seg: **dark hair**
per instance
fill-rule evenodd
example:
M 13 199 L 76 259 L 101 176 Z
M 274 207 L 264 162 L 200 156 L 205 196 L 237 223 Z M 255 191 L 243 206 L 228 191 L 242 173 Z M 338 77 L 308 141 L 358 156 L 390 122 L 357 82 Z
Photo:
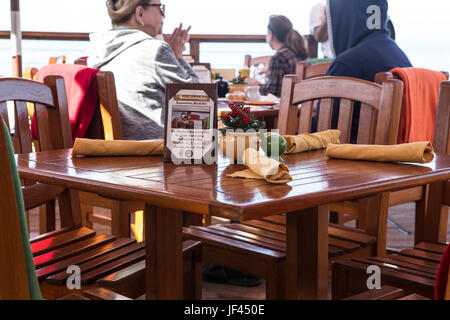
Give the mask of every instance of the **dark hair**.
M 274 15 L 270 16 L 268 28 L 276 38 L 276 39 L 290 48 L 295 52 L 296 56 L 303 60 L 309 57 L 308 56 L 307 44 L 303 36 L 299 34 L 295 29 L 294 31 L 291 21 L 287 17 L 280 15 Z
M 151 0 L 108 0 L 106 3 L 108 9 L 108 13 L 111 19 L 112 25 L 119 25 L 127 22 L 133 15 L 137 7 L 140 6 L 147 7 L 150 1 Z

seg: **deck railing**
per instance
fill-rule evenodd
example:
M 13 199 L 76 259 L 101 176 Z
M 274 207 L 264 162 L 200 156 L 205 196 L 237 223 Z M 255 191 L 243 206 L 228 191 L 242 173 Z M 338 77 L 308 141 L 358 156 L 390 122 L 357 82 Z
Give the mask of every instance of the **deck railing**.
M 266 40 L 266 35 L 224 35 L 210 34 L 212 35 L 204 34 L 194 34 L 190 36 L 190 53 L 195 63 L 199 63 L 200 51 L 200 43 L 209 42 L 247 43 L 264 43 Z M 24 31 L 22 34 L 22 39 L 27 40 L 54 40 L 77 41 L 89 41 L 89 33 L 58 32 L 40 32 Z M 306 36 L 308 43 L 309 52 L 311 58 L 317 57 L 317 44 L 311 36 Z M 0 39 L 10 39 L 10 31 L 0 31 Z

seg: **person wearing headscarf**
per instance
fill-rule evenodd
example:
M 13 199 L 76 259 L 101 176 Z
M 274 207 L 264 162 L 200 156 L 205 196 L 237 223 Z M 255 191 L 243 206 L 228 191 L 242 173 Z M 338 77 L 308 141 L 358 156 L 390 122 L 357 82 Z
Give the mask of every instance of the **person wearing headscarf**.
M 328 70 L 327 75 L 356 77 L 373 82 L 377 72 L 386 72 L 396 67 L 412 67 L 411 63 L 406 55 L 390 37 L 390 32 L 387 27 L 388 17 L 388 4 L 387 0 L 328 0 L 327 6 L 328 18 L 328 32 L 330 39 L 331 46 L 336 58 Z
M 185 44 L 189 39 L 188 30 L 183 30 L 181 25 L 170 35 L 163 38 L 162 33 L 163 20 L 165 16 L 165 6 L 158 0 L 108 0 L 107 7 L 113 28 L 106 32 L 91 34 L 88 62 L 90 67 L 114 73 L 115 81 L 123 134 L 123 138 L 133 140 L 159 139 L 164 137 L 164 119 L 165 87 L 166 83 L 182 83 L 199 82 L 198 78 L 190 66 L 182 57 Z
M 271 48 L 277 52 L 271 58 L 268 69 L 267 83 L 261 86 L 260 91 L 262 95 L 272 94 L 280 98 L 283 77 L 287 74 L 295 74 L 295 71 L 297 62 L 305 60 L 308 56 L 308 52 L 305 39 L 294 29 L 292 23 L 287 17 L 280 15 L 272 15 L 269 20 L 267 41 Z M 251 85 L 261 85 L 255 79 L 250 78 L 245 81 Z
M 328 33 L 333 53 L 336 57 L 327 72 L 326 76 L 344 76 L 362 79 L 374 82 L 376 73 L 387 72 L 396 67 L 404 68 L 413 66 L 407 56 L 391 38 L 387 25 L 388 19 L 388 0 L 327 0 L 327 9 Z M 360 106 L 355 104 L 353 116 L 350 142 L 356 143 L 360 111 Z M 332 128 L 337 128 L 339 106 L 336 102 L 333 109 Z M 317 129 L 317 116 L 314 116 L 312 126 L 312 132 Z

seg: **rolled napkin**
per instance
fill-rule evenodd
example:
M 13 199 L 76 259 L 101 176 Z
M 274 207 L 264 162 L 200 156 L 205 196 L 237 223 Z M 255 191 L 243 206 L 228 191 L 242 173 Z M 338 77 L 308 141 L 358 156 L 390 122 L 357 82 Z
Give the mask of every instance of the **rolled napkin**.
M 287 148 L 285 154 L 292 154 L 304 152 L 313 150 L 322 149 L 326 148 L 329 143 L 339 144 L 340 130 L 328 130 L 324 131 L 310 134 L 290 135 L 283 135 L 287 143 Z
M 159 155 L 163 155 L 164 147 L 164 140 L 150 140 L 142 141 L 120 140 L 101 140 L 93 139 L 77 138 L 74 144 L 72 154 L 74 156 L 138 156 Z
M 434 151 L 431 142 L 413 142 L 415 143 L 410 143 L 394 145 L 366 145 L 344 144 L 337 145 L 333 144 L 329 144 L 326 151 L 326 155 L 331 158 L 355 160 L 365 160 L 387 162 L 405 162 L 426 163 L 431 162 L 434 158 Z
M 289 169 L 283 164 L 260 153 L 254 149 L 249 148 L 244 151 L 243 157 L 243 162 L 248 168 L 248 169 L 230 174 L 226 176 L 236 178 L 260 179 L 264 179 L 269 182 L 275 184 L 281 184 L 286 183 L 292 181 L 292 177 L 289 173 Z

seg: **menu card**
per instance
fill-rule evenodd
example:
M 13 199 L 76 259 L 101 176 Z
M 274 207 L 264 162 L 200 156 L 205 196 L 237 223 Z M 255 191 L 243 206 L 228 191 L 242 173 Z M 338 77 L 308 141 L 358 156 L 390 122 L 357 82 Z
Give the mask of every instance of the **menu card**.
M 190 83 L 186 84 L 166 84 L 165 123 L 165 137 L 164 160 L 167 162 L 172 162 L 176 164 L 202 164 L 200 163 L 212 164 L 216 163 L 217 151 L 217 84 Z

